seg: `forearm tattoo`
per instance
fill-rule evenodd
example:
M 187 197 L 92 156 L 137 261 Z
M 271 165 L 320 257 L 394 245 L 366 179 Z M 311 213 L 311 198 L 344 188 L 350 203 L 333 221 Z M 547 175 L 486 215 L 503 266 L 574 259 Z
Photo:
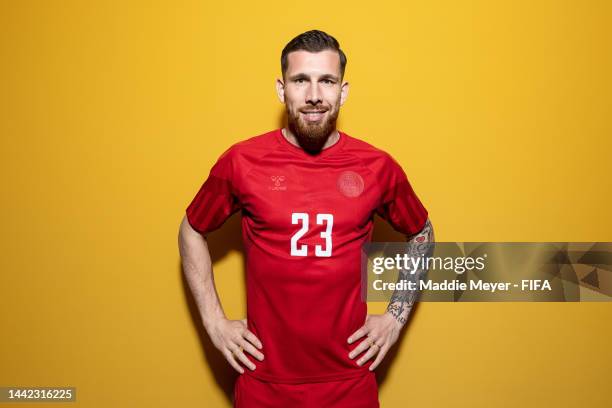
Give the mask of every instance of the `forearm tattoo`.
M 417 289 L 413 291 L 407 290 L 395 290 L 390 300 L 387 310 L 403 326 L 406 322 L 419 293 L 418 287 L 419 281 L 425 277 L 427 269 L 423 268 L 419 268 L 413 274 L 412 271 L 400 270 L 398 276 L 398 281 L 405 280 L 415 282 Z M 433 251 L 433 244 L 434 240 L 433 227 L 428 219 L 420 232 L 412 236 L 408 240 L 408 256 L 420 257 L 423 256 L 427 257 L 431 255 Z

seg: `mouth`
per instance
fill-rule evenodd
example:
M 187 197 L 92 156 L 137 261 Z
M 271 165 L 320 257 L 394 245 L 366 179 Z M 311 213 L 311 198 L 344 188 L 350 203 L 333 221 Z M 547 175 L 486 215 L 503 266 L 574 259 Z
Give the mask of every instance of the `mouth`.
M 310 110 L 306 111 L 300 111 L 301 115 L 302 114 L 306 121 L 313 122 L 319 121 L 320 120 L 324 117 L 326 110 Z

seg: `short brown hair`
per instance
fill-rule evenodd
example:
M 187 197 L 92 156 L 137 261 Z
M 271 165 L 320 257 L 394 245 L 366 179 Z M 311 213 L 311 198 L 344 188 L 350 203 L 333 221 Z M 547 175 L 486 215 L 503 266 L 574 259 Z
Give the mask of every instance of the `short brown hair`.
M 289 53 L 294 51 L 303 50 L 310 52 L 318 52 L 330 49 L 338 52 L 340 59 L 340 66 L 341 78 L 343 78 L 347 61 L 346 55 L 344 53 L 340 48 L 339 43 L 334 37 L 320 30 L 310 30 L 299 35 L 292 39 L 283 49 L 281 55 L 281 71 L 284 79 L 284 77 L 288 67 L 288 61 L 287 57 Z

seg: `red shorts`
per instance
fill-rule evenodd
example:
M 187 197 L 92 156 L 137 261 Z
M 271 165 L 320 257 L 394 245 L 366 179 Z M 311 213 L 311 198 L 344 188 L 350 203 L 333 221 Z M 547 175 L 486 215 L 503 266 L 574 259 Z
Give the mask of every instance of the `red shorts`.
M 379 408 L 378 393 L 378 387 L 374 372 L 369 372 L 362 376 L 338 381 L 297 384 L 285 384 L 266 382 L 257 379 L 247 374 L 240 375 L 236 381 L 234 391 L 234 408 L 274 408 L 278 407 L 309 408 Z

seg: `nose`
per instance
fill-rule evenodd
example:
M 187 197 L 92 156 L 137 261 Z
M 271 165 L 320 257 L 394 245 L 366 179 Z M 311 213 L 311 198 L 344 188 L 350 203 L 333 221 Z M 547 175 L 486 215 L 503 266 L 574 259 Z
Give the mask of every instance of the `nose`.
M 310 104 L 315 105 L 322 102 L 321 95 L 318 82 L 314 82 L 309 85 L 308 90 L 306 96 L 306 103 Z

